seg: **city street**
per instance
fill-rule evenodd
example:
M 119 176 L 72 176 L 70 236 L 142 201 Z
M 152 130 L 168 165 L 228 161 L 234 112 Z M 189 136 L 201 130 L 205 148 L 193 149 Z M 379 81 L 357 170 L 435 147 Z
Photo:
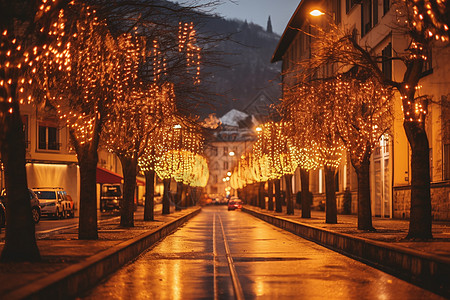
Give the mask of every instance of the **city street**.
M 318 299 L 441 299 L 437 295 L 354 260 L 279 229 L 240 211 L 227 211 L 225 206 L 204 207 L 201 213 L 171 235 L 166 238 L 135 261 L 122 269 L 85 295 L 85 299 L 226 299 L 234 298 L 241 299 L 263 298 L 268 299 L 285 299 L 289 298 Z

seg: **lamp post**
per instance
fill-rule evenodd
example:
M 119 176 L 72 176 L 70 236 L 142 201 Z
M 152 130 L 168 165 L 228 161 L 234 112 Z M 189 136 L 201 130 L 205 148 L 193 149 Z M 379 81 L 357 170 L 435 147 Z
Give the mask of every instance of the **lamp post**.
M 233 167 L 234 165 L 236 154 L 234 151 L 230 151 L 229 154 L 230 158 L 231 156 L 232 162 Z M 231 172 L 229 171 L 228 173 L 227 171 L 228 181 L 230 180 Z M 237 191 L 238 190 L 234 189 L 234 196 L 237 196 Z
M 309 13 L 311 16 L 318 17 L 325 15 L 329 17 L 334 21 L 332 22 L 336 21 L 336 16 L 334 11 L 332 14 L 331 14 L 325 11 L 319 9 L 315 9 L 309 12 Z

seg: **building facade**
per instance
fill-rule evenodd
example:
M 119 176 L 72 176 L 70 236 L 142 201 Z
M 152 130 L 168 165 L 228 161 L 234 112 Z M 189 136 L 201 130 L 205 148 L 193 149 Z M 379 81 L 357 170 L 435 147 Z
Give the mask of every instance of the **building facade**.
M 272 62 L 282 61 L 283 89 L 296 83 L 295 75 L 297 63 L 311 56 L 311 36 L 318 26 L 323 26 L 328 22 L 334 22 L 341 29 L 356 35 L 360 45 L 370 47 L 373 53 L 393 58 L 397 53 L 403 53 L 409 46 L 409 39 L 397 24 L 397 13 L 390 0 L 365 0 L 361 1 L 345 0 L 332 0 L 316 1 L 302 0 L 290 20 L 273 55 Z M 427 95 L 431 97 L 426 126 L 429 141 L 432 209 L 432 215 L 434 220 L 450 220 L 450 120 L 449 106 L 450 92 L 450 80 L 447 75 L 450 70 L 450 49 L 436 44 L 432 48 L 424 67 L 420 82 L 421 88 L 417 95 Z M 400 95 L 396 93 L 393 106 L 394 118 L 390 131 L 379 139 L 379 143 L 373 151 L 370 164 L 371 182 L 372 215 L 390 218 L 409 218 L 411 177 L 410 159 L 411 155 L 410 148 L 403 127 L 403 116 Z M 342 200 L 345 189 L 351 189 L 353 196 L 352 211 L 356 213 L 356 198 L 357 182 L 355 172 L 348 159 L 344 157 L 336 175 L 336 185 L 338 208 L 342 208 Z M 315 205 L 325 197 L 324 171 L 319 169 L 310 172 L 310 190 L 314 193 Z M 383 73 L 396 81 L 402 81 L 405 70 L 404 66 L 400 61 L 391 60 L 380 63 Z M 315 9 L 319 9 L 326 14 L 316 18 L 308 13 Z
M 75 214 L 78 215 L 78 211 L 80 198 L 80 176 L 78 162 L 75 152 L 71 145 L 68 129 L 63 122 L 57 118 L 54 110 L 50 107 L 36 107 L 35 105 L 23 104 L 20 107 L 25 138 L 26 150 L 26 162 L 27 182 L 29 188 L 52 188 L 56 187 L 63 188 L 70 195 L 74 202 Z M 119 183 L 123 182 L 121 165 L 119 159 L 113 154 L 100 149 L 98 166 L 101 171 L 97 170 L 97 199 L 99 207 L 101 184 L 106 183 Z M 137 181 L 138 185 L 136 193 L 136 198 L 141 199 L 145 193 L 144 184 L 144 180 L 141 176 Z M 3 167 L 0 156 L 0 191 L 5 187 L 5 176 Z M 101 176 L 106 172 L 108 176 Z

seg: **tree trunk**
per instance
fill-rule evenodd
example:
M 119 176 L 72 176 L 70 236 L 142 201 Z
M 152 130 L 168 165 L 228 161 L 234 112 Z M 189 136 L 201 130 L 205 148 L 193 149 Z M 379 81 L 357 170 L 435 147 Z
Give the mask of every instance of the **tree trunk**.
M 425 124 L 426 114 L 416 115 L 416 106 L 421 100 L 415 99 L 415 88 L 419 82 L 423 67 L 424 60 L 419 59 L 407 61 L 407 68 L 403 80 L 403 84 L 399 89 L 402 96 L 402 102 L 404 115 L 405 119 L 403 124 L 406 135 L 411 148 L 411 197 L 410 220 L 409 231 L 407 237 L 409 239 L 428 239 L 432 238 L 432 221 L 431 206 L 430 183 L 429 144 L 425 129 Z M 427 110 L 428 101 L 424 99 L 425 103 L 419 103 Z
M 301 183 L 301 194 L 302 218 L 311 218 L 311 202 L 312 204 L 311 194 L 309 190 L 309 173 L 308 171 L 304 169 L 300 169 Z
M 194 190 L 191 186 L 187 185 L 186 186 L 185 199 L 186 207 L 190 207 L 193 206 L 193 198 L 192 198 Z
M 375 230 L 372 224 L 371 202 L 370 191 L 370 154 L 366 154 L 359 166 L 353 164 L 357 174 L 358 186 L 358 230 L 364 230 L 373 231 Z
M 265 182 L 260 182 L 258 185 L 258 194 L 259 206 L 261 209 L 265 209 L 266 208 L 265 201 L 265 193 L 264 189 L 265 185 Z
M 274 210 L 273 193 L 273 180 L 269 180 L 268 183 L 268 209 L 269 211 L 273 211 Z
M 134 198 L 136 187 L 137 161 L 136 154 L 132 157 L 128 156 L 119 156 L 122 166 L 124 180 L 123 189 L 123 198 L 120 210 L 121 216 L 120 225 L 123 227 L 134 227 L 134 211 L 135 207 Z
M 251 184 L 250 192 L 251 196 L 251 205 L 253 206 L 257 206 L 257 192 L 255 192 L 256 187 L 256 183 L 252 183 L 254 184 Z
M 275 179 L 274 183 L 275 189 L 275 206 L 276 212 L 282 212 L 282 205 L 281 194 L 280 179 Z
M 163 199 L 162 203 L 163 205 L 162 210 L 162 214 L 170 214 L 170 185 L 171 179 L 163 179 L 163 184 L 164 188 L 163 195 Z
M 79 228 L 78 239 L 91 240 L 98 239 L 97 218 L 97 208 L 96 185 L 96 175 L 98 159 L 97 149 L 95 146 L 95 150 L 92 150 L 94 145 L 90 144 L 79 145 L 77 148 L 77 154 L 80 170 L 80 198 L 79 221 Z
M 430 183 L 429 147 L 429 144 L 425 129 L 424 120 L 421 122 L 412 122 L 404 121 L 404 128 L 411 147 L 411 199 L 410 218 L 409 231 L 407 237 L 409 239 L 432 239 L 432 219 L 431 206 Z
M 326 195 L 326 223 L 331 224 L 336 224 L 337 222 L 337 208 L 336 204 L 335 181 L 335 169 L 330 167 L 325 166 L 325 173 Z
M 242 191 L 242 195 L 243 199 L 242 199 L 244 202 L 244 204 L 250 204 L 249 199 L 249 185 L 248 185 L 244 187 L 243 187 Z
M 183 187 L 183 183 L 181 182 L 177 182 L 177 187 L 175 209 L 177 211 L 181 211 L 182 207 L 182 199 Z
M 292 179 L 293 175 L 291 174 L 287 174 L 285 175 L 286 189 L 286 201 L 287 211 L 287 215 L 294 215 L 294 200 L 292 194 Z
M 12 108 L 12 113 L 8 113 L 7 102 L 0 102 L 0 120 L 3 127 L 2 129 L 0 144 L 1 155 L 5 170 L 5 180 L 7 195 L 6 224 L 5 244 L 1 256 L 1 262 L 22 261 L 39 261 L 40 257 L 39 250 L 36 243 L 35 232 L 35 226 L 32 218 L 30 200 L 27 188 L 27 180 L 25 164 L 25 145 L 22 120 L 17 102 L 13 102 L 9 104 Z
M 155 176 L 155 172 L 154 170 L 150 170 L 144 172 L 146 182 L 145 185 L 145 196 L 144 217 L 144 221 L 154 221 L 154 188 Z

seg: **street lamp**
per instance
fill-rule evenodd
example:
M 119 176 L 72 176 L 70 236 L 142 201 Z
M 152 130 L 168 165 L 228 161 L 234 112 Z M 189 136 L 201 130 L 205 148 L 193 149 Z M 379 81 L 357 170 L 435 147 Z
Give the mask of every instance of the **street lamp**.
M 315 9 L 311 11 L 310 10 L 309 14 L 315 17 L 319 17 L 325 15 L 331 18 L 332 18 L 333 21 L 335 21 L 335 14 L 334 12 L 331 14 L 325 11 L 323 11 L 319 9 Z
M 310 12 L 310 15 L 318 17 L 316 16 L 319 16 L 324 15 L 325 13 L 317 9 L 313 10 Z

